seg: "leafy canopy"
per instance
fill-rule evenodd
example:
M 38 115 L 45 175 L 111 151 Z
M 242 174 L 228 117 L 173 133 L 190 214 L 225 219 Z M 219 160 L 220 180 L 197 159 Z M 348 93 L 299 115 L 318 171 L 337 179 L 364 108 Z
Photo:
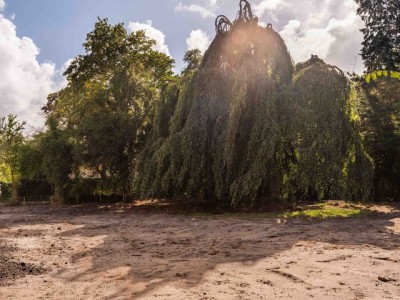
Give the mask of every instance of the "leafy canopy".
M 86 42 L 83 44 L 86 54 L 76 57 L 64 74 L 68 79 L 70 84 L 82 84 L 99 76 L 108 79 L 133 64 L 137 65 L 141 64 L 146 70 L 151 70 L 154 74 L 154 79 L 161 81 L 167 80 L 173 74 L 171 67 L 174 62 L 170 57 L 153 49 L 155 41 L 147 38 L 144 31 L 139 31 L 128 33 L 125 28 L 123 23 L 112 25 L 108 23 L 108 19 L 99 19 L 96 23 L 93 31 L 87 34 Z
M 155 103 L 159 98 L 160 91 L 165 84 L 172 79 L 172 68 L 174 61 L 166 55 L 153 49 L 155 41 L 147 38 L 144 31 L 128 33 L 122 24 L 110 25 L 107 19 L 99 19 L 95 25 L 93 31 L 88 34 L 84 44 L 85 54 L 76 57 L 65 73 L 68 79 L 68 87 L 48 97 L 48 102 L 44 110 L 51 122 L 55 122 L 54 129 L 62 131 L 69 139 L 73 161 L 73 168 L 78 180 L 82 170 L 89 169 L 99 175 L 103 183 L 110 178 L 114 183 L 114 188 L 124 194 L 129 193 L 129 186 L 128 182 L 130 165 L 139 151 L 150 129 L 153 116 Z
M 363 44 L 361 55 L 364 61 L 368 71 L 381 70 L 381 69 L 395 71 L 400 71 L 400 0 L 354 0 L 358 5 L 357 14 L 360 15 L 365 24 L 365 28 L 361 29 L 364 36 Z

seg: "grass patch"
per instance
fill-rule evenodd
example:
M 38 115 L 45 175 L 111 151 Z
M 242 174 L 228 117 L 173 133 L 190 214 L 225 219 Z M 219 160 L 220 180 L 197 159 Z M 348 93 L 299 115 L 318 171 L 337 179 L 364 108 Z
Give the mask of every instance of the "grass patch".
M 355 218 L 368 216 L 371 212 L 364 206 L 357 204 L 340 201 L 329 201 L 325 202 L 315 203 L 311 205 L 306 205 L 298 206 L 291 210 L 287 210 L 275 212 L 255 212 L 243 213 L 227 212 L 220 214 L 216 214 L 201 212 L 195 213 L 191 215 L 198 217 L 229 218 L 235 218 L 251 220 L 253 219 L 276 218 L 290 219 L 293 218 L 320 219 L 345 218 Z
M 335 207 L 328 205 L 324 205 L 319 208 L 306 209 L 297 211 L 280 213 L 279 216 L 286 219 L 302 217 L 307 218 L 323 219 L 334 218 L 341 218 L 360 217 L 367 216 L 370 212 L 361 208 L 349 208 Z

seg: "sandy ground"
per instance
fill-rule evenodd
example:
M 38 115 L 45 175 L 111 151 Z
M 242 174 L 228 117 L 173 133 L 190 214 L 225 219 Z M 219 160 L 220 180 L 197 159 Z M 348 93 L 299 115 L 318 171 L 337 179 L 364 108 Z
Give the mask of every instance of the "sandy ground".
M 361 218 L 316 221 L 295 219 L 287 221 L 275 218 L 247 218 L 150 213 L 112 206 L 106 210 L 86 206 L 62 207 L 41 205 L 24 207 L 0 207 L 0 299 L 222 299 L 400 299 L 400 212 L 386 207 L 375 207 L 379 211 L 370 216 Z

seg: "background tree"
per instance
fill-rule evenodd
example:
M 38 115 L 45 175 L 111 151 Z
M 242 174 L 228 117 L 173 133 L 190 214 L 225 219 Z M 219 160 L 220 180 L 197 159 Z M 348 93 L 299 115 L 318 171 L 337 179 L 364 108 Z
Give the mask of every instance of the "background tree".
M 57 126 L 56 121 L 51 117 L 47 122 L 49 130 L 38 137 L 40 141 L 40 152 L 42 156 L 42 161 L 41 166 L 43 174 L 46 176 L 48 182 L 54 186 L 54 195 L 53 200 L 58 203 L 64 203 L 66 199 L 67 193 L 66 186 L 68 181 L 73 170 L 73 163 L 72 146 L 67 132 L 60 130 Z
M 374 199 L 378 201 L 393 200 L 398 200 L 400 197 L 400 135 L 400 81 L 397 79 L 383 77 L 369 83 L 363 82 L 354 82 L 355 94 L 355 107 L 359 116 L 360 129 L 364 139 L 364 144 L 366 149 L 374 161 L 375 165 L 374 194 Z
M 296 158 L 288 173 L 289 188 L 297 192 L 296 197 L 305 196 L 309 198 L 330 199 L 343 199 L 359 201 L 369 200 L 371 195 L 370 191 L 373 179 L 373 163 L 363 147 L 361 138 L 354 119 L 354 113 L 351 104 L 350 82 L 343 72 L 336 67 L 327 64 L 317 57 L 313 55 L 310 60 L 296 65 L 296 71 L 293 81 L 293 94 L 286 110 L 288 118 L 292 126 L 289 133 L 295 149 Z M 292 107 L 296 108 L 291 111 Z
M 400 71 L 400 0 L 355 0 L 359 7 L 357 10 L 358 15 L 360 15 L 365 24 L 365 28 L 361 29 L 364 36 L 363 46 L 361 54 L 368 71 L 383 69 L 394 71 Z
M 57 93 L 50 95 L 44 110 L 57 124 L 58 129 L 67 132 L 70 137 L 74 161 L 77 166 L 76 169 L 78 177 L 81 169 L 94 169 L 101 178 L 101 192 L 107 181 L 114 192 L 125 196 L 130 193 L 129 184 L 130 167 L 141 147 L 150 129 L 154 111 L 154 104 L 158 101 L 160 90 L 171 79 L 173 60 L 168 56 L 153 49 L 155 42 L 147 38 L 143 31 L 128 33 L 125 29 L 123 24 L 110 25 L 106 19 L 99 19 L 93 31 L 87 35 L 87 39 L 84 45 L 86 53 L 77 57 L 65 73 L 68 79 L 68 86 Z
M 42 148 L 42 144 L 41 138 L 43 137 L 43 133 L 39 133 L 26 139 L 22 149 L 20 174 L 21 172 L 18 194 L 19 192 L 20 197 L 24 197 L 28 201 L 46 201 L 50 196 L 54 195 L 54 187 L 49 181 L 44 173 L 43 163 L 44 159 L 44 152 Z
M 374 189 L 374 200 L 394 200 L 399 198 L 400 167 L 398 158 L 400 154 L 400 81 L 393 76 L 383 77 L 366 82 L 362 79 L 355 77 L 353 81 L 354 93 L 354 106 L 359 116 L 358 120 L 363 138 L 363 145 L 375 163 Z M 375 71 L 383 69 L 394 71 L 400 71 L 400 0 L 384 0 L 380 1 L 370 0 L 355 0 L 359 5 L 357 12 L 365 23 L 365 27 L 362 31 L 364 35 L 363 48 L 361 53 L 368 71 Z
M 186 66 L 183 71 L 182 73 L 184 74 L 190 71 L 198 69 L 202 61 L 203 57 L 200 50 L 198 49 L 193 49 L 185 52 L 185 54 L 183 60 L 186 64 Z
M 25 122 L 22 123 L 18 122 L 16 116 L 12 115 L 8 115 L 8 117 L 0 118 L 0 181 L 11 184 L 12 188 L 12 198 L 16 203 L 18 200 L 18 185 L 20 177 L 21 162 L 21 158 L 24 141 L 23 133 Z

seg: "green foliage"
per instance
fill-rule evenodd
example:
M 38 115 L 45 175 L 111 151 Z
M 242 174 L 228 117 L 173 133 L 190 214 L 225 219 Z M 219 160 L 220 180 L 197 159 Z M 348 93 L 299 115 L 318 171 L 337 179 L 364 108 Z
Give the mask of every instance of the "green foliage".
M 61 203 L 65 203 L 66 193 L 65 187 L 73 170 L 73 164 L 72 147 L 68 133 L 58 128 L 55 119 L 49 118 L 47 122 L 48 124 L 49 130 L 40 136 L 40 152 L 42 156 L 42 163 L 41 168 L 49 183 L 53 185 L 55 190 L 54 201 Z
M 184 74 L 190 71 L 197 70 L 199 67 L 203 58 L 200 50 L 199 49 L 195 49 L 186 51 L 184 57 L 184 61 L 187 65 L 183 71 L 182 74 Z
M 291 104 L 295 107 L 290 117 L 292 121 L 291 136 L 296 155 L 296 161 L 288 174 L 289 189 L 309 197 L 314 194 L 318 199 L 332 199 L 344 198 L 348 200 L 366 200 L 370 197 L 369 192 L 373 177 L 373 164 L 363 148 L 362 143 L 355 124 L 352 119 L 352 112 L 350 102 L 350 83 L 342 71 L 335 67 L 326 64 L 315 56 L 308 61 L 298 66 L 293 82 L 293 92 Z
M 22 149 L 21 162 L 21 178 L 27 180 L 36 180 L 45 176 L 42 173 L 42 167 L 43 155 L 41 147 L 41 143 L 40 139 L 42 136 L 42 134 L 38 134 L 29 139 L 26 139 Z
M 296 67 L 295 77 L 291 58 L 281 37 L 270 28 L 262 28 L 253 23 L 238 23 L 227 33 L 217 35 L 204 57 L 198 71 L 183 74 L 182 78 L 164 90 L 157 110 L 151 137 L 138 159 L 132 181 L 134 189 L 140 197 L 190 197 L 215 200 L 215 205 L 252 206 L 272 198 L 285 199 L 315 195 L 321 199 L 329 197 L 363 200 L 369 199 L 373 170 L 373 164 L 363 148 L 352 114 L 349 82 L 341 71 L 324 63 L 316 57 Z
M 228 30 L 218 34 L 203 57 L 198 49 L 186 52 L 184 59 L 186 66 L 180 76 L 172 76 L 173 59 L 152 49 L 155 42 L 147 38 L 143 31 L 128 33 L 122 24 L 110 25 L 107 19 L 99 19 L 84 43 L 85 54 L 76 57 L 66 72 L 69 86 L 50 96 L 44 109 L 47 117 L 47 130 L 26 141 L 22 134 L 23 126 L 12 116 L 0 120 L 0 180 L 13 186 L 15 197 L 19 180 L 47 180 L 54 188 L 56 202 L 64 202 L 69 197 L 101 195 L 129 195 L 133 192 L 141 197 L 175 197 L 214 201 L 215 206 L 252 207 L 272 200 L 293 201 L 304 198 L 367 201 L 371 196 L 371 188 L 375 186 L 375 194 L 393 199 L 399 196 L 400 166 L 397 159 L 400 155 L 399 83 L 396 72 L 386 70 L 399 68 L 398 29 L 399 16 L 395 1 L 385 0 L 383 5 L 361 0 L 358 12 L 366 23 L 363 57 L 369 70 L 378 68 L 383 70 L 370 73 L 365 82 L 355 81 L 351 84 L 342 71 L 325 63 L 316 56 L 295 66 L 283 40 L 270 26 L 263 28 L 256 24 L 257 18 L 236 20 Z M 319 207 L 289 214 L 283 217 L 305 216 L 322 218 L 363 214 L 361 210 Z M 384 15 L 382 7 L 389 9 Z
M 124 192 L 128 192 L 128 183 L 130 162 L 135 156 L 137 151 L 140 150 L 150 128 L 154 103 L 158 97 L 158 92 L 152 81 L 152 76 L 145 71 L 133 67 L 114 76 L 106 90 L 102 90 L 95 96 L 90 95 L 85 101 L 86 105 L 94 100 L 95 101 L 88 110 L 84 108 L 77 108 L 82 115 L 81 120 L 73 130 L 74 138 L 76 139 L 75 156 L 79 163 L 97 171 L 103 179 L 110 177 L 116 178 Z
M 93 31 L 89 33 L 84 44 L 86 54 L 77 57 L 65 73 L 68 79 L 68 86 L 59 92 L 49 96 L 47 105 L 44 109 L 49 119 L 55 122 L 58 129 L 69 138 L 74 168 L 73 168 L 76 187 L 71 188 L 72 194 L 76 195 L 81 190 L 78 186 L 85 176 L 88 170 L 96 177 L 100 176 L 101 186 L 100 191 L 111 188 L 116 193 L 124 195 L 130 194 L 129 184 L 130 166 L 143 146 L 152 125 L 155 104 L 159 98 L 160 91 L 167 81 L 174 80 L 172 76 L 172 69 L 173 59 L 153 49 L 155 41 L 148 39 L 143 31 L 128 33 L 122 24 L 112 25 L 105 19 L 97 22 Z
M 140 31 L 129 33 L 125 30 L 123 22 L 113 26 L 108 23 L 108 19 L 99 19 L 96 23 L 93 31 L 87 34 L 86 42 L 83 44 L 86 54 L 76 57 L 64 74 L 68 78 L 69 82 L 76 85 L 83 84 L 98 77 L 109 79 L 133 64 L 140 64 L 145 69 L 154 73 L 154 79 L 163 81 L 169 78 L 172 74 L 171 66 L 174 61 L 170 57 L 151 48 L 155 45 L 155 41 L 147 38 L 144 31 Z
M 355 102 L 355 109 L 360 117 L 359 121 L 365 147 L 375 163 L 374 195 L 375 200 L 398 200 L 400 196 L 400 163 L 399 159 L 400 155 L 400 81 L 396 79 L 382 77 L 372 81 L 368 84 L 364 82 L 354 82 L 354 89 L 356 93 Z
M 375 71 L 365 74 L 365 79 L 366 83 L 370 83 L 372 79 L 373 80 L 376 80 L 381 77 L 387 77 L 400 80 L 400 74 L 399 72 L 383 70 L 377 70 L 379 71 Z
M 255 201 L 257 192 L 265 183 L 268 177 L 267 164 L 274 160 L 274 148 L 279 136 L 279 130 L 276 119 L 277 101 L 281 95 L 277 83 L 285 85 L 289 79 L 292 66 L 290 57 L 282 40 L 273 30 L 244 26 L 239 27 L 226 36 L 218 35 L 206 53 L 199 70 L 195 73 L 185 74 L 179 83 L 172 86 L 163 93 L 162 103 L 169 103 L 168 112 L 163 104 L 157 114 L 160 118 L 155 120 L 155 128 L 170 128 L 162 133 L 156 131 L 139 159 L 133 182 L 135 190 L 142 196 L 187 196 L 218 199 L 220 203 L 228 201 L 235 205 L 244 203 L 251 204 Z M 242 36 L 253 37 L 250 41 L 238 44 L 234 41 Z M 249 43 L 254 43 L 253 61 L 244 59 L 253 52 L 249 47 Z M 267 41 L 272 40 L 275 44 L 273 50 Z M 265 147 L 257 147 L 260 141 L 266 143 Z M 254 95 L 258 95 L 258 101 L 254 102 Z M 271 120 L 265 123 L 265 116 Z M 162 127 L 157 124 L 162 119 Z
M 25 123 L 19 123 L 15 115 L 8 115 L 8 117 L 0 118 L 0 182 L 12 184 L 12 197 L 14 201 L 18 201 L 17 189 L 20 177 L 21 163 L 21 158 L 24 141 L 23 131 Z
M 382 0 L 378 1 L 370 0 L 354 0 L 359 6 L 357 12 L 365 23 L 365 27 L 361 30 L 364 35 L 363 47 L 361 54 L 368 71 L 372 71 L 384 69 L 385 70 L 400 71 L 400 65 L 400 4 L 398 0 Z

